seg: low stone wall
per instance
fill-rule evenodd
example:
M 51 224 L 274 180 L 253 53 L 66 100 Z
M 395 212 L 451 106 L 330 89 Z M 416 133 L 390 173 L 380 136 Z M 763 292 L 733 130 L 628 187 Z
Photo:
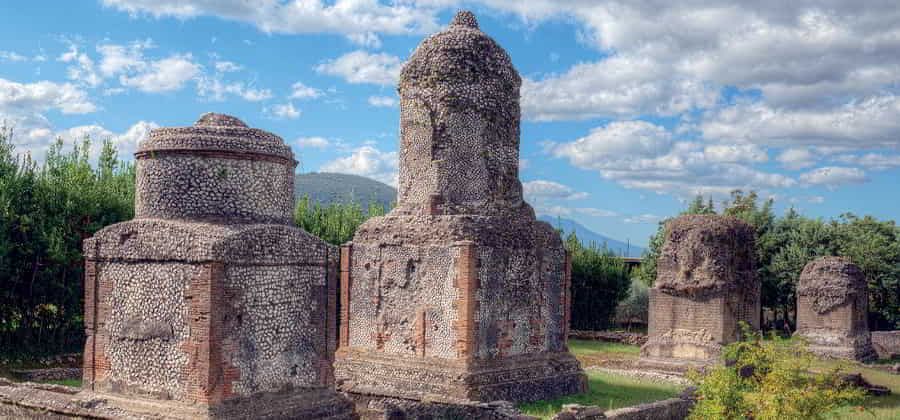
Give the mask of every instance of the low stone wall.
M 877 354 L 880 359 L 885 359 L 900 358 L 900 330 L 896 330 L 894 331 L 877 331 L 871 332 L 871 340 Z
M 524 415 L 511 403 L 503 401 L 486 403 L 468 402 L 461 402 L 457 404 L 452 404 L 424 401 L 418 401 L 395 398 L 388 398 L 352 393 L 344 393 L 356 404 L 356 411 L 359 415 L 361 420 L 431 419 L 472 419 L 495 420 L 537 420 L 536 418 Z
M 82 369 L 74 367 L 68 368 L 61 368 L 34 369 L 22 370 L 11 370 L 10 373 L 17 379 L 22 381 L 43 382 L 58 380 L 78 379 L 82 379 Z
M 616 331 L 587 331 L 573 330 L 569 332 L 569 338 L 610 342 L 641 346 L 647 341 L 647 334 Z
M 563 406 L 563 410 L 551 420 L 600 420 L 605 419 L 628 420 L 682 420 L 687 418 L 695 402 L 694 400 L 685 396 L 612 410 L 604 411 L 598 407 L 573 404 Z

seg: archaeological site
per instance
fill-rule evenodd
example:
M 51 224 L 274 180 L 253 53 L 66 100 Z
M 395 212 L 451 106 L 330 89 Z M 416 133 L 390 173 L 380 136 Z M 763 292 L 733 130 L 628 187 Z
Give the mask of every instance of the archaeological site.
M 866 279 L 859 267 L 845 257 L 822 257 L 807 264 L 804 268 L 797 287 L 797 328 L 796 335 L 808 341 L 810 350 L 819 355 L 863 361 L 873 360 L 877 357 L 873 347 L 867 322 L 868 306 L 868 293 Z
M 80 388 L 57 377 L 0 378 L 0 418 L 67 419 L 481 419 L 494 420 L 685 419 L 705 401 L 703 381 L 725 370 L 743 386 L 772 370 L 774 356 L 737 367 L 734 355 L 761 343 L 781 343 L 775 333 L 763 340 L 760 329 L 795 338 L 817 355 L 860 366 L 877 358 L 900 357 L 900 331 L 869 332 L 870 300 L 877 306 L 876 283 L 867 283 L 869 265 L 848 257 L 821 257 L 807 264 L 784 292 L 765 281 L 769 259 L 758 251 L 771 241 L 754 218 L 716 209 L 713 199 L 669 220 L 650 215 L 657 234 L 639 259 L 628 242 L 623 254 L 584 240 L 537 218 L 529 184 L 520 181 L 520 88 L 527 104 L 530 80 L 523 80 L 505 49 L 481 30 L 474 14 L 460 10 L 445 28 L 421 41 L 399 72 L 399 152 L 391 154 L 398 188 L 382 185 L 397 202 L 364 214 L 359 203 L 331 205 L 358 217 L 335 239 L 300 221 L 308 208 L 322 209 L 294 186 L 298 163 L 290 145 L 277 135 L 250 126 L 234 116 L 206 112 L 190 126 L 155 128 L 137 145 L 132 170 L 134 194 L 124 196 L 128 211 L 78 236 L 72 265 L 78 270 L 84 256 L 84 337 L 80 318 L 69 341 L 84 347 L 61 372 L 80 377 Z M 796 331 L 784 332 L 763 310 L 761 299 L 793 302 L 796 282 Z M 756 210 L 756 193 L 745 199 L 738 190 L 732 199 Z M 837 376 L 827 387 L 850 389 L 849 380 Z M 900 366 L 864 366 L 900 374 Z M 809 253 L 793 265 L 795 272 L 816 254 Z M 636 309 L 619 316 L 626 300 Z M 79 288 L 71 305 L 80 310 Z M 790 307 L 781 320 L 788 330 Z
M 657 264 L 657 278 L 650 292 L 650 303 L 648 341 L 641 347 L 641 359 L 649 365 L 658 364 L 676 366 L 707 365 L 718 360 L 723 346 L 737 340 L 740 334 L 739 322 L 744 321 L 754 330 L 759 329 L 760 307 L 760 284 L 756 276 L 754 230 L 750 225 L 735 218 L 713 215 L 685 215 L 669 221 L 665 228 L 665 240 Z

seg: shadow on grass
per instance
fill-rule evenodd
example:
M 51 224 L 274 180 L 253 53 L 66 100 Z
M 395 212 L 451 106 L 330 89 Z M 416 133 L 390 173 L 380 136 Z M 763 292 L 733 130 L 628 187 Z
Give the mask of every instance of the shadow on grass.
M 553 400 L 541 401 L 519 405 L 520 409 L 526 414 L 543 418 L 549 418 L 559 412 L 564 404 L 577 404 L 598 406 L 604 410 L 608 410 L 666 399 L 677 395 L 681 390 L 680 386 L 635 379 L 623 376 L 593 371 L 588 371 L 589 389 L 587 393 L 559 398 Z

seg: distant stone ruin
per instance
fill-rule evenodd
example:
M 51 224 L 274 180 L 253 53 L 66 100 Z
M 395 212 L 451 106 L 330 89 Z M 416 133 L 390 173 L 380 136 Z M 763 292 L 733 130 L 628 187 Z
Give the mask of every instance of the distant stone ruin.
M 866 278 L 858 266 L 845 257 L 822 257 L 808 263 L 803 270 L 797 286 L 797 330 L 795 335 L 807 340 L 810 350 L 818 355 L 864 361 L 869 361 L 877 358 L 872 344 L 867 322 L 868 306 L 868 295 Z
M 279 136 L 247 126 L 236 118 L 219 114 L 205 114 L 191 127 L 154 129 L 136 152 L 136 219 L 107 227 L 86 241 L 85 318 L 87 340 L 84 352 L 84 389 L 126 404 L 126 411 L 155 413 L 196 418 L 351 418 L 352 405 L 333 391 L 332 357 L 336 320 L 329 315 L 335 313 L 337 249 L 292 225 L 294 158 L 290 149 Z
M 352 242 L 342 247 L 340 340 L 335 370 L 339 388 L 348 392 L 419 400 L 528 401 L 582 392 L 586 389 L 586 377 L 565 345 L 569 315 L 569 262 L 559 235 L 549 224 L 536 220 L 532 208 L 524 202 L 518 174 L 520 78 L 504 49 L 479 29 L 474 14 L 460 11 L 446 29 L 424 40 L 403 68 L 400 79 L 401 114 L 400 175 L 397 207 L 384 217 L 372 218 L 359 228 Z
M 648 342 L 641 347 L 642 362 L 681 365 L 689 364 L 700 365 L 716 361 L 719 357 L 722 346 L 737 340 L 740 334 L 739 321 L 744 321 L 754 329 L 759 329 L 761 284 L 756 275 L 755 254 L 755 233 L 752 227 L 739 219 L 715 215 L 685 215 L 668 222 L 665 228 L 665 241 L 657 261 L 657 278 L 650 292 Z

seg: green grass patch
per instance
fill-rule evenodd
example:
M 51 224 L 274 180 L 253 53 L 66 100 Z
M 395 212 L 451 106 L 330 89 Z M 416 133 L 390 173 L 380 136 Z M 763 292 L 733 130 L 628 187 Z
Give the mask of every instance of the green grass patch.
M 82 386 L 82 379 L 64 379 L 62 380 L 53 380 L 42 382 L 44 383 L 60 385 L 79 388 Z
M 617 357 L 628 356 L 636 357 L 639 355 L 640 347 L 633 345 L 592 340 L 583 340 L 573 339 L 568 341 L 568 346 L 571 352 L 577 356 L 600 356 L 606 354 Z
M 670 398 L 678 394 L 682 390 L 679 386 L 636 379 L 630 377 L 594 371 L 588 371 L 589 391 L 585 394 L 563 397 L 552 400 L 523 404 L 518 407 L 526 414 L 548 419 L 560 411 L 563 405 L 572 403 L 597 406 L 607 410 L 635 405 Z

